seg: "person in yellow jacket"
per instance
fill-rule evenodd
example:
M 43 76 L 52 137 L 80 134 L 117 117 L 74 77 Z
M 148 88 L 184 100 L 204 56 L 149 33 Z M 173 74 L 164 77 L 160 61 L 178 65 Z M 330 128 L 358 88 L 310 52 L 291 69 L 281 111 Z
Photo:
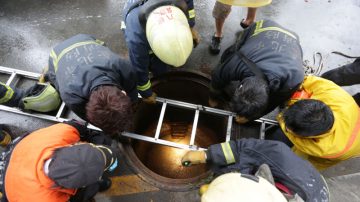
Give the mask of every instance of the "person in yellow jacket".
M 336 164 L 341 161 L 360 155 L 360 123 L 359 108 L 352 96 L 340 87 L 331 81 L 315 76 L 306 76 L 300 88 L 292 97 L 287 104 L 288 107 L 281 113 L 277 117 L 282 130 L 290 141 L 294 144 L 293 151 L 300 156 L 310 161 L 317 169 L 322 170 Z
M 240 22 L 240 26 L 245 29 L 246 28 L 255 21 L 256 11 L 258 7 L 264 6 L 270 4 L 273 0 L 217 0 L 213 8 L 212 14 L 215 19 L 215 32 L 212 38 L 211 43 L 209 47 L 210 53 L 215 54 L 213 55 L 219 54 L 220 50 L 220 45 L 223 35 L 223 27 L 226 19 L 230 13 L 232 6 L 241 6 L 248 7 L 246 19 L 244 19 Z

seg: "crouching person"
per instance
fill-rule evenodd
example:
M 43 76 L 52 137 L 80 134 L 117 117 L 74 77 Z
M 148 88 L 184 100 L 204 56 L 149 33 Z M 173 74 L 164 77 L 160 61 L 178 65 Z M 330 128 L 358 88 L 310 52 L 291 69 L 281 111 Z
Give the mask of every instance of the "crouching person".
M 182 159 L 183 165 L 188 165 L 202 163 L 207 163 L 212 165 L 215 169 L 215 174 L 232 173 L 222 175 L 214 180 L 210 185 L 201 187 L 200 192 L 203 193 L 202 198 L 202 202 L 219 201 L 228 201 L 226 202 L 238 201 L 329 201 L 329 192 L 325 181 L 322 177 L 312 165 L 297 156 L 283 143 L 278 141 L 249 139 L 239 139 L 239 140 L 227 142 L 210 146 L 207 151 L 190 151 L 185 154 Z
M 50 53 L 48 70 L 44 76 L 44 80 L 50 82 L 56 89 L 59 93 L 61 98 L 70 109 L 79 117 L 102 129 L 106 133 L 110 135 L 116 134 L 125 130 L 131 121 L 132 109 L 132 101 L 137 101 L 137 94 L 136 83 L 137 79 L 135 71 L 128 62 L 105 46 L 103 42 L 90 35 L 84 34 L 78 34 L 56 45 Z
M 27 135 L 16 138 L 9 146 L 4 159 L 5 167 L 1 174 L 3 184 L 2 185 L 3 201 L 50 201 L 54 202 L 59 201 L 86 201 L 92 198 L 99 191 L 107 190 L 111 185 L 110 178 L 102 178 L 105 171 L 114 169 L 117 165 L 117 160 L 115 154 L 110 147 L 102 145 L 97 145 L 90 143 L 80 142 L 82 137 L 86 137 L 87 135 L 81 125 L 72 123 L 68 124 L 64 123 L 60 123 L 46 128 L 40 129 Z

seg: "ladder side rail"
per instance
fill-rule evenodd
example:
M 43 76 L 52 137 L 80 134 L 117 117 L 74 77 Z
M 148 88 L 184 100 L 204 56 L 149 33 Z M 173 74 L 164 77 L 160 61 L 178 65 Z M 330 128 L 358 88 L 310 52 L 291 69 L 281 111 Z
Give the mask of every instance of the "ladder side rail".
M 0 66 L 0 72 L 3 73 L 7 74 L 11 74 L 15 72 L 15 73 L 24 77 L 37 80 L 41 75 L 40 73 L 36 73 L 22 70 L 15 69 L 6 67 Z
M 185 144 L 181 144 L 165 140 L 159 139 L 157 139 L 150 137 L 133 133 L 126 132 L 122 132 L 121 134 L 122 136 L 131 138 L 140 140 L 149 142 L 173 147 L 181 149 L 192 150 L 197 150 L 204 151 L 207 149 L 194 146 L 187 145 Z

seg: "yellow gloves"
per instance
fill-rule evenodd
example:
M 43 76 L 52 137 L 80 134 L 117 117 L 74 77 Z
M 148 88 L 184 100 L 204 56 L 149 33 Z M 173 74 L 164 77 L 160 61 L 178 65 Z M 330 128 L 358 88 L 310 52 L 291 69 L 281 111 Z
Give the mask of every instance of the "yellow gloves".
M 241 116 L 237 116 L 236 115 L 235 120 L 238 124 L 243 124 L 248 122 L 249 120 L 246 118 Z
M 219 104 L 218 101 L 217 101 L 214 99 L 209 98 L 208 102 L 209 106 L 214 108 L 218 107 Z
M 146 98 L 141 99 L 146 103 L 149 104 L 156 104 L 156 100 L 157 94 L 153 92 L 151 96 Z
M 206 155 L 205 151 L 189 151 L 181 158 L 182 165 L 186 166 L 190 166 L 191 164 L 195 164 L 206 163 Z

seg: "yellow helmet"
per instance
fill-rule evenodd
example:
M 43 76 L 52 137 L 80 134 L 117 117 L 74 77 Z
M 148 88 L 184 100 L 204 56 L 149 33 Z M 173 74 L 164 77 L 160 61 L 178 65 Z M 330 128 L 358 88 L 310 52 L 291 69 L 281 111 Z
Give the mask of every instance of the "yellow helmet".
M 220 176 L 211 182 L 208 188 L 204 193 L 201 198 L 201 202 L 219 202 L 217 201 L 236 202 L 240 201 L 253 202 L 263 201 L 270 202 L 286 202 L 287 200 L 277 188 L 265 179 L 261 177 L 252 176 L 248 177 L 242 176 L 241 173 L 228 173 Z
M 273 1 L 271 0 L 216 0 L 224 4 L 232 5 L 236 6 L 253 7 L 253 8 L 265 6 L 271 3 Z
M 182 66 L 186 61 L 190 54 L 193 48 L 193 41 L 191 32 L 186 15 L 184 14 L 182 10 L 174 6 L 167 5 L 156 8 L 152 11 L 149 16 L 146 23 L 146 36 L 152 50 L 157 57 L 163 62 L 176 67 Z

